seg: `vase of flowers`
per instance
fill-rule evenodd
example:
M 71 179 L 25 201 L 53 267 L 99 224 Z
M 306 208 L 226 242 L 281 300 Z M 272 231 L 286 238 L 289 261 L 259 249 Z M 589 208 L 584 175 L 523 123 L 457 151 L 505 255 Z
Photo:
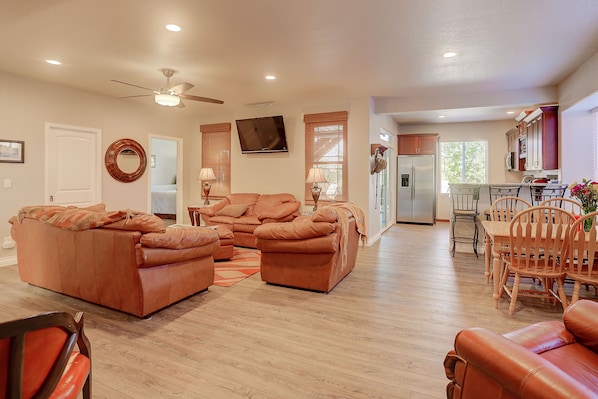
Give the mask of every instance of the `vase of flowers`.
M 581 183 L 574 182 L 568 187 L 570 191 L 570 197 L 578 199 L 580 201 L 584 215 L 596 211 L 598 207 L 598 182 L 590 181 L 584 178 Z M 593 219 L 587 219 L 584 223 L 584 230 L 589 231 L 593 224 Z

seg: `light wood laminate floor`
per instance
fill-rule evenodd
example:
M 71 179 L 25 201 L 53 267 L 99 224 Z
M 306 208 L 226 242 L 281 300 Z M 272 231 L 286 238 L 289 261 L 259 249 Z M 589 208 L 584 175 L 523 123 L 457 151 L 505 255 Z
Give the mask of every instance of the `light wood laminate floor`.
M 258 274 L 231 287 L 212 286 L 209 291 L 184 300 L 143 320 L 20 282 L 16 266 L 0 267 L 0 303 L 2 321 L 51 310 L 84 311 L 86 329 L 93 351 L 93 398 L 221 398 L 282 399 L 305 398 L 399 398 L 424 399 L 445 397 L 446 380 L 442 362 L 458 331 L 467 327 L 482 326 L 501 333 L 541 320 L 562 319 L 561 307 L 519 304 L 513 317 L 508 316 L 508 302 L 502 299 L 498 310 L 493 308 L 492 285 L 485 284 L 483 255 L 478 259 L 472 254 L 449 255 L 448 223 L 439 223 L 435 226 L 395 225 L 376 244 L 360 249 L 356 269 L 328 295 L 269 285 L 262 282 Z

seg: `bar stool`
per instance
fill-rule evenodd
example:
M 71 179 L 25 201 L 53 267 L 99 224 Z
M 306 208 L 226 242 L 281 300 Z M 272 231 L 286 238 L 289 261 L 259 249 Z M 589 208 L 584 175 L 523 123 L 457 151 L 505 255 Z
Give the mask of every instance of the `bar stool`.
M 490 204 L 492 204 L 498 199 L 504 197 L 518 197 L 521 189 L 521 184 L 516 184 L 512 185 L 496 185 L 498 186 L 489 185 L 489 192 Z M 490 211 L 488 208 L 484 213 L 486 220 L 490 220 Z
M 452 220 L 452 257 L 455 254 L 457 242 L 472 242 L 474 254 L 478 257 L 478 253 L 477 249 L 479 233 L 477 221 L 479 213 L 478 210 L 479 195 L 481 186 L 478 184 L 449 184 L 451 202 Z M 472 237 L 460 236 L 456 236 L 455 231 L 455 227 L 458 222 L 467 223 L 473 223 L 474 231 Z
M 530 188 L 531 202 L 532 206 L 539 206 L 541 202 L 542 202 L 550 198 L 564 198 L 566 190 L 568 186 L 567 184 L 551 184 L 549 185 L 531 185 Z

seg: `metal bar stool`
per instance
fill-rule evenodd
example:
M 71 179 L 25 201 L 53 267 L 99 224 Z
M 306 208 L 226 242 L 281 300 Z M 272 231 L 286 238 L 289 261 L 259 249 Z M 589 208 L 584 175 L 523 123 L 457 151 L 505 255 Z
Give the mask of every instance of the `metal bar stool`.
M 474 254 L 478 257 L 478 253 L 477 249 L 479 233 L 477 219 L 479 214 L 478 207 L 480 188 L 480 184 L 449 184 L 451 201 L 452 220 L 452 257 L 455 254 L 457 242 L 472 242 Z M 456 236 L 455 227 L 458 222 L 473 223 L 474 227 L 473 237 L 460 236 Z
M 489 185 L 489 192 L 490 204 L 492 204 L 498 199 L 504 197 L 518 197 L 521 189 L 521 184 L 516 184 L 512 185 L 496 185 L 498 186 Z M 490 210 L 483 211 L 487 220 L 490 220 Z
M 550 198 L 564 198 L 566 189 L 568 188 L 567 184 L 552 184 L 548 185 L 531 185 L 530 188 L 531 202 L 532 206 L 538 206 L 544 201 Z

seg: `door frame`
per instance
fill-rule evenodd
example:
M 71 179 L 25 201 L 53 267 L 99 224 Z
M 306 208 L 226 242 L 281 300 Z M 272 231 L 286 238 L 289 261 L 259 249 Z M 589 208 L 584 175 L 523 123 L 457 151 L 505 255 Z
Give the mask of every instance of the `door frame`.
M 49 150 L 48 145 L 50 132 L 54 129 L 79 131 L 80 132 L 90 133 L 95 136 L 96 156 L 96 172 L 97 172 L 95 188 L 95 197 L 92 203 L 98 203 L 102 202 L 103 193 L 102 192 L 102 172 L 104 164 L 102 154 L 102 130 L 97 128 L 84 127 L 50 122 L 46 122 L 45 125 L 44 161 L 44 204 L 51 205 L 50 198 L 49 175 L 49 163 L 47 154 Z
M 176 184 L 176 224 L 182 224 L 184 219 L 183 199 L 182 190 L 183 185 L 182 183 L 184 178 L 183 173 L 183 138 L 154 134 L 149 134 L 149 158 L 151 159 L 153 139 L 158 139 L 175 141 L 177 144 L 177 161 Z M 151 173 L 152 173 L 151 168 L 147 168 L 150 172 L 148 188 L 147 203 L 148 203 L 147 208 L 151 214 L 151 190 L 152 186 Z

